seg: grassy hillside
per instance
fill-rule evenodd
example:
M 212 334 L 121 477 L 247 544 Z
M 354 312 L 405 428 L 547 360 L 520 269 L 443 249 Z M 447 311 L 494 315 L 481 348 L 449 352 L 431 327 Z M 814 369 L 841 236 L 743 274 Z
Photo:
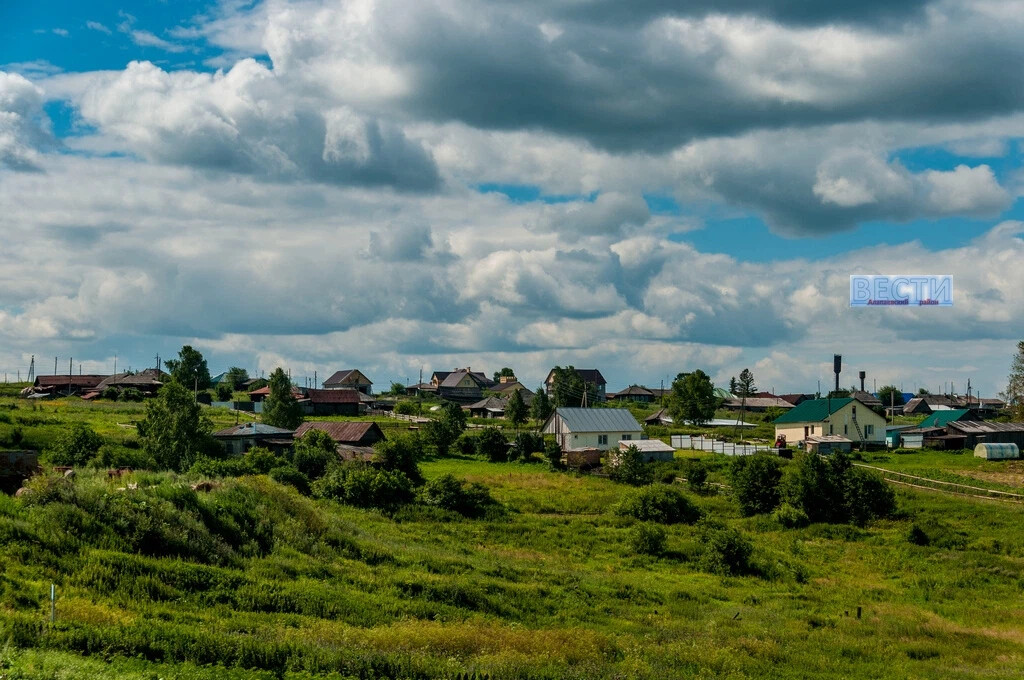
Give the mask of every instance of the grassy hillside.
M 742 518 L 729 493 L 690 497 L 707 514 L 743 532 L 753 543 L 753 569 L 746 576 L 722 576 L 703 571 L 698 527 L 669 525 L 667 552 L 659 558 L 637 555 L 630 540 L 637 522 L 614 513 L 614 506 L 631 490 L 607 479 L 547 471 L 543 466 L 447 457 L 420 465 L 428 480 L 448 473 L 487 485 L 507 511 L 474 521 L 423 506 L 409 506 L 392 516 L 308 498 L 263 476 L 219 480 L 208 493 L 191 489 L 194 478 L 145 471 L 109 481 L 104 471 L 80 470 L 74 478 L 39 477 L 23 498 L 0 497 L 0 675 L 11 678 L 446 678 L 476 672 L 496 678 L 1017 678 L 1024 675 L 1024 629 L 1021 625 L 1024 558 L 1022 507 L 900 490 L 900 516 L 865 527 L 818 525 L 788 530 L 769 517 Z M 110 438 L 131 438 L 119 424 L 141 414 L 71 401 L 0 411 L 39 442 L 69 419 L 86 418 Z M 968 457 L 924 452 L 871 460 L 880 466 L 1013 475 L 1013 468 Z M 728 484 L 724 457 L 694 453 L 708 462 L 713 483 Z M 48 625 L 50 582 L 58 585 L 57 623 Z M 30 424 L 23 415 L 59 421 Z

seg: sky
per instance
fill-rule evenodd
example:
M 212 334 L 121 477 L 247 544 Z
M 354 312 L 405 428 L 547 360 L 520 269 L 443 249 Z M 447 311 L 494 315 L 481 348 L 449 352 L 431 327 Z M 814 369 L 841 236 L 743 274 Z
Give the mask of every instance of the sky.
M 35 355 L 39 374 L 74 361 L 76 373 L 147 367 L 189 343 L 204 353 L 214 374 L 237 364 L 256 374 L 284 366 L 298 383 L 356 366 L 381 388 L 459 366 L 491 373 L 508 365 L 529 385 L 539 384 L 554 364 L 600 369 L 613 389 L 670 382 L 677 373 L 702 368 L 720 385 L 750 367 L 761 390 L 809 393 L 832 382 L 832 354 L 844 355 L 844 386 L 864 369 L 870 386 L 966 390 L 992 397 L 1003 389 L 1017 342 L 1024 337 L 1024 70 L 1024 2 L 985 0 L 818 3 L 776 0 L 669 2 L 662 0 L 347 0 L 40 1 L 0 4 L 0 371 L 13 381 Z M 953 308 L 849 308 L 850 274 L 952 274 Z

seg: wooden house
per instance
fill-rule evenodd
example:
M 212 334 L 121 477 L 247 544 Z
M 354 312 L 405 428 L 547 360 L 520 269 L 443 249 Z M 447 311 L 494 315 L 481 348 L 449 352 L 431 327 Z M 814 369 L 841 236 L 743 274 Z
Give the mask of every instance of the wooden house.
M 595 449 L 603 451 L 618 447 L 620 441 L 636 441 L 642 438 L 642 427 L 627 409 L 609 408 L 570 408 L 560 407 L 553 412 L 542 429 L 543 433 L 555 436 L 563 452 L 575 449 Z
M 777 441 L 783 434 L 789 443 L 801 442 L 814 435 L 840 435 L 865 444 L 885 446 L 886 419 L 853 397 L 807 400 L 782 415 L 774 421 Z
M 337 389 L 352 389 L 368 395 L 372 393 L 372 382 L 362 372 L 357 369 L 345 369 L 336 372 L 322 383 L 323 388 L 328 390 Z

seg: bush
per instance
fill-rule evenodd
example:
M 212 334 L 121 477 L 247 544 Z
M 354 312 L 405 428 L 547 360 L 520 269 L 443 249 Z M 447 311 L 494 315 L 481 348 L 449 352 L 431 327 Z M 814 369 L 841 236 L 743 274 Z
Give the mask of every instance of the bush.
M 403 472 L 396 470 L 378 470 L 371 466 L 363 463 L 353 462 L 334 466 L 322 477 L 313 483 L 312 492 L 315 497 L 333 499 L 353 506 L 391 510 L 413 500 L 413 484 Z
M 209 392 L 202 391 L 195 394 L 195 398 L 196 402 L 206 405 L 212 404 L 213 399 Z
M 506 462 L 509 458 L 509 449 L 508 442 L 499 429 L 491 427 L 483 429 L 476 438 L 477 454 L 488 459 L 492 462 Z
M 801 528 L 809 525 L 809 519 L 806 513 L 801 509 L 795 507 L 787 503 L 783 503 L 773 514 L 774 519 L 785 528 Z
M 558 443 L 552 439 L 552 440 L 545 442 L 544 449 L 544 457 L 548 460 L 550 468 L 554 470 L 558 470 L 562 469 L 562 461 L 561 463 L 562 452 Z
M 703 549 L 699 561 L 700 568 L 711 573 L 726 575 L 739 575 L 752 572 L 750 558 L 753 551 L 753 545 L 739 530 L 711 521 L 704 520 L 699 525 L 698 535 L 703 545 Z
M 121 392 L 120 399 L 124 401 L 133 402 L 140 402 L 144 399 L 142 392 L 136 388 L 132 387 L 128 387 Z
M 468 457 L 476 455 L 477 448 L 476 437 L 468 432 L 461 434 L 453 444 L 453 448 L 457 455 Z
M 421 413 L 421 407 L 419 403 L 414 401 L 404 400 L 396 403 L 394 407 L 394 412 L 403 415 L 415 415 Z
M 513 440 L 513 444 L 509 452 L 510 461 L 518 459 L 524 462 L 529 462 L 532 458 L 532 454 L 538 452 L 543 452 L 545 449 L 543 434 L 523 431 L 517 434 Z
M 493 508 L 497 508 L 501 505 L 491 496 L 487 487 L 479 483 L 468 484 L 450 474 L 447 474 L 429 482 L 424 486 L 421 497 L 425 504 L 454 512 L 466 517 L 474 518 L 483 517 Z
M 783 462 L 773 455 L 759 453 L 749 456 L 738 456 L 733 459 L 730 472 L 733 489 L 742 512 L 746 516 L 772 512 L 779 504 Z
M 97 455 L 92 462 L 100 467 L 111 468 L 151 469 L 155 467 L 155 461 L 145 453 L 135 448 L 110 444 L 104 444 L 99 450 Z
M 189 475 L 195 477 L 235 477 L 256 474 L 250 460 L 245 457 L 237 457 L 226 459 L 211 458 L 204 456 L 197 459 L 189 469 Z
M 913 523 L 907 539 L 912 543 L 922 546 L 930 546 L 946 550 L 962 550 L 967 546 L 969 538 L 967 533 L 954 528 L 943 522 L 931 519 L 927 519 Z
M 418 486 L 423 483 L 423 478 L 417 462 L 423 457 L 423 450 L 421 441 L 418 436 L 404 435 L 397 435 L 379 442 L 375 446 L 375 451 L 373 462 L 375 467 L 384 470 L 401 472 L 413 485 Z
M 101 398 L 103 399 L 113 401 L 117 401 L 121 396 L 121 392 L 118 388 L 113 386 L 109 386 L 102 391 Z
M 703 461 L 696 459 L 686 461 L 685 473 L 688 487 L 695 492 L 699 492 L 704 490 L 707 484 L 708 472 L 707 468 Z
M 664 529 L 656 524 L 648 523 L 643 523 L 635 526 L 631 529 L 629 536 L 629 547 L 634 553 L 643 555 L 656 556 L 664 554 L 666 547 L 667 535 Z
M 848 455 L 836 453 L 827 459 L 814 455 L 802 455 L 796 462 L 784 483 L 784 495 L 790 504 L 803 510 L 811 522 L 840 523 L 853 522 L 861 525 L 869 520 L 891 516 L 896 510 L 895 495 L 875 473 L 851 466 Z
M 292 460 L 295 467 L 310 480 L 314 480 L 323 476 L 330 464 L 338 460 L 337 445 L 330 435 L 321 430 L 311 429 L 295 442 Z
M 309 495 L 310 491 L 310 479 L 294 465 L 281 465 L 270 470 L 269 476 L 277 482 L 290 485 L 296 488 L 302 495 Z
M 658 485 L 638 489 L 632 492 L 617 505 L 615 513 L 622 516 L 629 516 L 647 522 L 655 522 L 663 524 L 694 524 L 701 518 L 702 512 L 690 499 L 677 489 L 662 485 Z
M 609 466 L 609 477 L 614 481 L 635 486 L 650 484 L 653 480 L 653 469 L 644 462 L 642 454 L 635 445 L 630 445 L 626 450 L 610 451 L 608 455 L 614 455 L 616 459 L 614 465 Z
M 67 466 L 83 466 L 90 462 L 96 455 L 104 442 L 101 436 L 83 423 L 78 422 L 65 429 L 55 442 L 49 453 L 49 460 L 52 464 Z

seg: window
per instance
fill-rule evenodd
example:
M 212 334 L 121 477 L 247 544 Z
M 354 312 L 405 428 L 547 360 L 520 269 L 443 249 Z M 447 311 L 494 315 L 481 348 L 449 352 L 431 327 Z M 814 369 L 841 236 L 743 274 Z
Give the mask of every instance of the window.
M 833 434 L 833 426 L 830 422 L 829 427 L 829 434 Z
M 874 434 L 873 429 L 873 425 L 869 424 L 864 426 L 864 432 L 865 436 L 871 436 Z
M 813 435 L 815 432 L 815 427 L 813 424 L 810 429 L 811 434 Z
M 844 435 L 848 434 L 848 425 L 846 424 L 844 424 Z
M 632 435 L 630 434 L 623 434 L 622 436 L 622 440 L 628 441 L 632 439 Z
M 607 445 L 608 441 L 608 436 L 606 435 L 598 435 L 598 444 L 601 445 Z

